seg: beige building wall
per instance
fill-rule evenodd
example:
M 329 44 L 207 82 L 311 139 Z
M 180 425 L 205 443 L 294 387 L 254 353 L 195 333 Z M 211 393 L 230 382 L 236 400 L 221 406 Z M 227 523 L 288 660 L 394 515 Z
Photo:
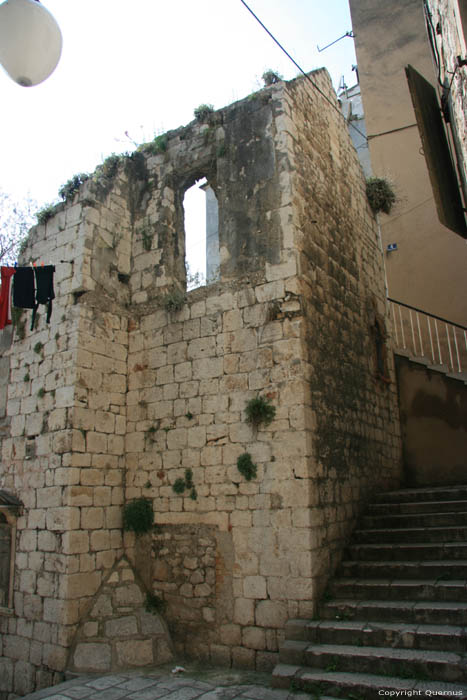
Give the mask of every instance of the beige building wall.
M 384 250 L 390 243 L 397 243 L 397 251 L 386 253 L 386 269 L 390 297 L 467 326 L 467 300 L 465 276 L 467 261 L 467 245 L 462 238 L 443 226 L 438 219 L 404 69 L 408 63 L 434 84 L 436 80 L 426 30 L 422 3 L 415 0 L 395 0 L 389 3 L 378 0 L 350 0 L 350 5 L 366 124 L 374 175 L 389 178 L 394 184 L 399 200 L 390 215 L 380 214 L 381 231 Z
M 462 0 L 431 0 L 431 7 L 434 27 L 439 27 L 439 33 L 434 33 L 439 55 L 440 80 L 449 87 L 449 106 L 452 117 L 451 122 L 457 155 L 457 159 L 464 190 L 467 194 L 467 65 L 463 64 L 467 57 L 467 4 Z

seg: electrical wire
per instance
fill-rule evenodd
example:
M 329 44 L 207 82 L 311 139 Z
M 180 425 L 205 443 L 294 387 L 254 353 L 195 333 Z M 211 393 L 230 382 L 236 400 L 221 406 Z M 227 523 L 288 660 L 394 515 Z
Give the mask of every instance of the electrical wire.
M 391 219 L 380 224 L 381 228 L 387 225 L 391 224 L 398 219 L 407 215 L 413 211 L 433 200 L 435 198 L 432 196 L 423 201 L 415 205 L 409 209 L 402 212 L 398 215 L 390 217 Z
M 417 127 L 417 123 L 412 124 L 401 127 L 395 128 L 387 131 L 374 134 L 368 135 L 368 141 L 371 139 L 389 134 L 409 129 L 415 127 Z
M 329 104 L 335 111 L 339 113 L 346 123 L 354 129 L 361 136 L 368 142 L 366 135 L 361 131 L 351 122 L 348 123 L 341 111 L 328 97 L 310 77 L 287 51 L 253 11 L 244 0 L 239 0 L 281 50 L 293 63 L 313 87 Z
M 436 33 L 433 25 L 432 16 L 427 0 L 424 0 L 424 11 L 428 37 L 437 70 L 437 81 L 444 90 L 444 86 L 441 80 L 441 61 L 437 45 L 436 38 Z

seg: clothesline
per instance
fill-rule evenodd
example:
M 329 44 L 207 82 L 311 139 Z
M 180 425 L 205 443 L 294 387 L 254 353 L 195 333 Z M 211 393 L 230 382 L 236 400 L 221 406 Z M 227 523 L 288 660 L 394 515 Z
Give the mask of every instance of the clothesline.
M 1 267 L 0 312 L 0 330 L 13 323 L 11 311 L 13 305 L 15 308 L 32 309 L 31 330 L 33 330 L 38 307 L 41 303 L 47 305 L 47 313 L 46 322 L 50 323 L 52 308 L 52 301 L 55 297 L 53 283 L 53 278 L 55 270 L 55 265 L 48 265 L 42 264 L 38 267 L 34 262 L 27 266 Z
M 51 261 L 47 263 L 41 260 L 39 264 L 38 261 L 32 261 L 28 264 L 33 267 L 37 267 L 38 263 L 41 267 L 43 267 L 47 264 L 48 265 L 55 265 L 59 263 L 64 264 L 70 264 L 74 263 L 74 260 L 60 260 L 56 262 L 55 263 Z M 18 268 L 18 264 L 16 261 L 14 264 L 14 268 Z M 24 264 L 23 267 L 25 266 Z

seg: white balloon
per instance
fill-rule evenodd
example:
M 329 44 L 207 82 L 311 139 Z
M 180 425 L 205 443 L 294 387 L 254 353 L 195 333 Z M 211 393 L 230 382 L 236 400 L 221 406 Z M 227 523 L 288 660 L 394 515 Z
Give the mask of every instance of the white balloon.
M 0 63 L 11 78 L 21 86 L 26 87 L 37 85 L 49 77 L 56 67 L 60 58 L 62 47 L 62 35 L 57 23 L 51 13 L 37 0 L 6 0 L 0 7 Z

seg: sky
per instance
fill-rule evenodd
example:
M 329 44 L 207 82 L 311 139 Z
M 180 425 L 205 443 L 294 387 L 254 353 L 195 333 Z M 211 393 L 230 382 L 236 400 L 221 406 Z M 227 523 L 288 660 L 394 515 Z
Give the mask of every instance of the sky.
M 59 24 L 63 37 L 63 51 L 58 67 L 49 79 L 34 88 L 18 87 L 0 68 L 0 91 L 2 108 L 0 112 L 0 188 L 17 199 L 31 197 L 41 205 L 58 201 L 58 188 L 76 173 L 90 172 L 110 154 L 131 151 L 140 143 L 151 140 L 154 136 L 192 121 L 194 108 L 205 102 L 218 109 L 262 87 L 261 74 L 270 68 L 288 79 L 295 78 L 298 71 L 239 0 L 78 0 L 42 0 Z M 336 88 L 343 75 L 349 86 L 355 84 L 353 39 L 346 37 L 321 53 L 317 50 L 352 30 L 347 0 L 247 0 L 249 6 L 305 71 L 324 66 L 328 69 Z
M 265 86 L 260 76 L 267 70 L 273 70 L 289 81 L 299 74 L 297 67 L 282 51 L 240 0 L 78 0 L 41 0 L 59 24 L 64 39 L 60 62 L 51 77 L 36 87 L 24 88 L 14 83 L 0 67 L 0 91 L 2 108 L 0 112 L 0 192 L 6 193 L 14 204 L 33 200 L 33 210 L 60 201 L 58 189 L 76 173 L 91 173 L 109 154 L 126 152 L 164 132 L 187 124 L 194 119 L 193 110 L 201 104 L 212 104 L 217 110 Z M 348 0 L 245 0 L 248 6 L 304 71 L 327 67 L 336 90 L 343 78 L 349 87 L 357 81 L 352 67 L 356 62 L 353 38 L 345 37 L 322 52 L 318 51 L 351 30 Z M 193 187 L 185 196 L 186 257 L 192 274 L 205 274 L 205 194 Z

